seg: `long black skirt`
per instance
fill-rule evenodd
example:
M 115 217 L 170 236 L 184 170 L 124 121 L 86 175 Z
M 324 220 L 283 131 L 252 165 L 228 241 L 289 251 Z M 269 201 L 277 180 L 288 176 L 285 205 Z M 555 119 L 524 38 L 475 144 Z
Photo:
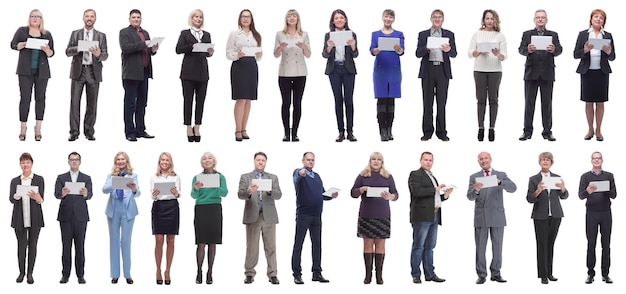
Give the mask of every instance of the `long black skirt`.
M 196 244 L 222 244 L 222 233 L 223 221 L 221 204 L 202 204 L 195 206 L 195 215 L 194 219 L 195 237 Z

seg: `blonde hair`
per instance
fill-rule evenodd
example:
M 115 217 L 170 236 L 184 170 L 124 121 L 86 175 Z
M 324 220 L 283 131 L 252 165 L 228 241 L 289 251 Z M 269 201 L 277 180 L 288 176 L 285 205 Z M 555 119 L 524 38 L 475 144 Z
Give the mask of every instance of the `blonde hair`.
M 204 14 L 202 10 L 198 9 L 194 9 L 189 15 L 188 22 L 188 24 L 191 28 L 193 25 L 193 18 L 195 15 L 199 15 L 202 16 L 203 20 L 201 25 L 200 26 L 201 29 L 204 25 Z
M 133 173 L 133 169 L 128 155 L 126 152 L 120 151 L 121 152 L 117 152 L 115 156 L 114 155 L 113 165 L 111 173 L 113 175 L 117 175 L 122 171 L 118 169 L 116 162 L 117 157 L 121 155 L 126 159 L 126 166 L 127 174 L 131 174 Z
M 210 152 L 204 152 L 202 156 L 201 157 L 200 162 L 202 166 L 202 160 L 205 158 L 213 158 L 214 162 L 213 169 L 214 172 L 217 172 L 216 168 L 217 164 L 217 160 L 214 154 Z
M 36 9 L 33 9 L 29 14 L 28 19 L 27 26 L 30 27 L 30 16 L 34 14 L 32 13 L 36 13 L 33 15 L 36 15 L 40 17 L 40 24 L 38 29 L 39 29 L 42 34 L 48 33 L 47 32 L 44 28 L 44 19 L 42 14 L 40 10 Z
M 285 23 L 283 31 L 283 33 L 287 34 L 288 32 L 288 26 L 287 20 L 289 16 L 294 15 L 297 17 L 296 29 L 296 33 L 301 36 L 303 35 L 303 30 L 302 32 L 301 25 L 300 16 L 298 12 L 294 9 L 289 9 L 291 10 L 288 10 L 285 16 Z
M 379 159 L 382 161 L 380 171 L 379 170 L 380 175 L 384 177 L 385 178 L 389 178 L 390 174 L 385 168 L 384 165 L 384 158 L 381 152 L 374 152 L 370 155 L 369 160 L 367 166 L 363 169 L 360 175 L 364 177 L 371 177 L 372 172 L 371 167 L 370 161 L 373 159 Z
M 158 156 L 157 167 L 156 176 L 160 176 L 162 172 L 161 168 L 160 167 L 160 163 L 161 157 L 165 155 L 166 156 L 168 157 L 170 164 L 170 168 L 169 168 L 167 176 L 176 176 L 176 174 L 174 170 L 174 164 L 173 159 L 170 153 L 168 152 L 163 152 Z

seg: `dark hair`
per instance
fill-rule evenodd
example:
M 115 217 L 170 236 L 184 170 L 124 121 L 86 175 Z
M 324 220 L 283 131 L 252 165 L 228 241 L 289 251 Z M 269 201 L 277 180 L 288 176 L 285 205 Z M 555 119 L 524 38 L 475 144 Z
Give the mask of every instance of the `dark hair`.
M 68 156 L 68 161 L 72 155 L 80 157 L 79 158 L 79 160 L 81 160 L 81 156 L 78 152 L 75 151 L 71 152 Z
M 141 11 L 138 9 L 132 9 L 129 14 L 129 16 L 133 14 L 137 14 L 141 15 Z
M 87 13 L 88 12 L 93 12 L 94 14 L 94 16 L 96 16 L 96 12 L 95 10 L 90 8 L 91 9 L 86 9 L 83 14 L 83 15 Z
M 493 17 L 494 21 L 494 31 L 499 32 L 500 32 L 500 23 L 499 16 L 496 11 L 491 9 L 486 9 L 488 10 L 484 10 L 481 20 L 481 25 L 480 30 L 484 29 L 486 27 L 484 21 L 487 15 L 487 13 L 491 13 Z
M 592 24 L 593 16 L 596 14 L 600 14 L 604 19 L 603 25 L 602 27 L 603 29 L 606 24 L 606 20 L 607 20 L 606 14 L 603 10 L 599 9 L 594 9 L 591 13 L 589 23 L 590 26 L 592 26 Z
M 267 155 L 263 152 L 260 151 L 255 153 L 253 158 L 256 158 L 258 156 L 263 156 L 267 161 Z
M 31 161 L 32 164 L 33 160 L 33 159 L 30 153 L 29 153 L 26 152 L 22 153 L 19 159 L 20 161 L 21 162 L 25 160 L 27 160 Z
M 344 29 L 346 30 L 350 30 L 348 24 L 348 19 L 346 14 L 343 10 L 339 9 L 337 9 L 332 12 L 329 25 L 330 31 L 335 31 L 336 29 L 335 25 L 334 24 L 334 18 L 335 14 L 340 14 L 344 17 L 346 21 L 345 22 Z
M 394 10 L 390 9 L 385 9 L 383 12 L 383 16 L 385 15 L 389 15 L 395 18 L 395 14 Z
M 428 151 L 424 151 L 424 153 L 423 151 L 420 157 L 420 160 L 423 159 L 424 155 L 429 155 L 433 156 L 433 155 L 432 153 Z
M 250 30 L 252 33 L 254 38 L 258 44 L 259 48 L 261 45 L 261 43 L 262 39 L 260 33 L 255 29 L 254 20 L 252 13 L 249 9 L 244 9 L 240 12 L 238 20 L 238 26 L 240 27 L 242 26 L 241 21 L 241 17 L 244 12 L 249 12 L 250 14 L 250 21 L 251 19 L 250 26 Z

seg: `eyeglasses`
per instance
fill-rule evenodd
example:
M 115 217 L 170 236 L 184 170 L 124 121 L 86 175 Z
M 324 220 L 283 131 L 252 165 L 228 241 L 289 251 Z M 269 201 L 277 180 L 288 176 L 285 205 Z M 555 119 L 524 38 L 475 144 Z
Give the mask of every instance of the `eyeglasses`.
M 250 19 L 253 17 L 250 15 L 241 15 L 241 18 L 244 19 Z
M 547 17 L 545 16 L 536 16 L 535 19 L 547 19 Z
M 35 19 L 40 19 L 43 17 L 40 15 L 30 15 L 30 18 Z
M 602 157 L 592 157 L 592 160 L 602 160 Z
M 69 161 L 72 162 L 77 162 L 81 160 L 78 158 L 70 158 Z

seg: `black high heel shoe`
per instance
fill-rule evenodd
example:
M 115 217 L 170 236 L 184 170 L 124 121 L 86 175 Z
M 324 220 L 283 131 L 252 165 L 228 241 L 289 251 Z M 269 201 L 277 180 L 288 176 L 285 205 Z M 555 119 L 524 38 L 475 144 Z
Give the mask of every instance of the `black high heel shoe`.
M 197 284 L 202 284 L 202 272 L 203 271 L 199 270 L 198 269 L 197 274 L 195 282 Z
M 495 140 L 495 130 L 492 128 L 490 128 L 488 132 L 488 139 L 491 143 L 492 142 Z
M 201 140 L 201 138 L 199 130 L 198 130 L 196 134 L 196 129 L 195 127 L 191 130 L 193 130 L 194 136 L 194 142 L 200 142 Z
M 242 139 L 246 140 L 251 138 L 247 135 L 247 131 L 245 129 L 241 131 Z
M 238 134 L 242 134 L 242 131 L 236 131 L 235 134 L 236 137 L 235 138 L 236 141 L 239 142 L 243 141 L 243 137 L 242 136 L 238 136 Z
M 187 132 L 187 136 L 188 142 L 194 142 L 195 140 L 195 133 L 193 129 L 192 127 L 191 131 L 192 129 L 192 134 L 190 137 L 189 132 Z
M 156 282 L 157 285 L 162 285 L 163 284 L 163 280 L 161 280 L 157 279 Z
M 482 142 L 484 139 L 484 128 L 479 128 L 478 132 L 478 136 L 477 137 L 478 141 Z

